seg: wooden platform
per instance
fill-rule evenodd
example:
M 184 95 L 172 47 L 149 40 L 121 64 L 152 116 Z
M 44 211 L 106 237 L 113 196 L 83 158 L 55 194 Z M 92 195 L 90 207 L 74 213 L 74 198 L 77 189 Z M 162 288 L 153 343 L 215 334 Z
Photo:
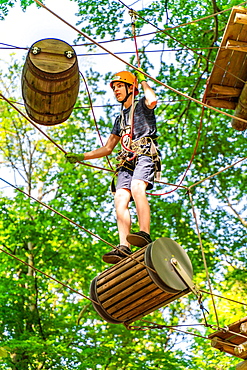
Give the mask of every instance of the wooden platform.
M 228 326 L 228 330 L 237 334 L 230 333 L 227 331 L 218 331 L 208 336 L 210 337 L 212 347 L 219 349 L 221 351 L 225 352 L 242 359 L 247 359 L 247 351 L 243 351 L 242 353 L 238 353 L 236 350 L 238 346 L 246 342 L 247 342 L 247 317 L 244 318 Z M 243 336 L 236 335 L 240 333 Z
M 206 94 L 206 103 L 211 106 L 221 108 L 231 109 L 234 110 L 237 106 L 240 95 L 247 79 L 247 9 L 240 7 L 233 7 L 230 15 L 216 59 L 215 63 L 208 81 L 208 88 Z

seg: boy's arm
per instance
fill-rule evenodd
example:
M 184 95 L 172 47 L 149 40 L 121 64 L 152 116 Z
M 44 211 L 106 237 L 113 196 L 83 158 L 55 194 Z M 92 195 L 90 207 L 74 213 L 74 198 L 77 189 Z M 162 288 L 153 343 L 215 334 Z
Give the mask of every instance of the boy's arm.
M 71 163 L 82 162 L 80 161 L 104 157 L 112 153 L 113 150 L 121 138 L 117 135 L 111 134 L 108 139 L 106 144 L 103 146 L 94 150 L 87 152 L 79 154 L 73 153 L 67 153 L 65 156 L 67 160 Z
M 156 95 L 154 91 L 149 85 L 146 80 L 146 79 L 145 75 L 141 72 L 142 70 L 138 71 L 135 71 L 135 74 L 139 83 L 140 83 L 143 89 L 145 97 L 145 103 L 148 108 L 151 109 L 155 108 L 155 107 L 157 104 L 157 99 Z

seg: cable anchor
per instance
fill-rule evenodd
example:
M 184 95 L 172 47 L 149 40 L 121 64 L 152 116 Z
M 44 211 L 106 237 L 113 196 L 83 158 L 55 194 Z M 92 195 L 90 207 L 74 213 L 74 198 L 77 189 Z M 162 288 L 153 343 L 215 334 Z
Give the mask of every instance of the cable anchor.
M 33 46 L 31 50 L 32 54 L 36 55 L 40 53 L 41 52 L 41 48 L 36 46 L 34 46 L 34 48 Z
M 64 54 L 68 59 L 70 59 L 74 56 L 74 52 L 70 50 L 69 51 L 65 51 Z
M 177 274 L 187 286 L 194 294 L 197 298 L 201 309 L 202 309 L 203 312 L 205 309 L 202 304 L 202 295 L 198 288 L 195 285 L 184 269 L 181 265 L 175 257 L 171 258 L 170 262 L 174 269 Z

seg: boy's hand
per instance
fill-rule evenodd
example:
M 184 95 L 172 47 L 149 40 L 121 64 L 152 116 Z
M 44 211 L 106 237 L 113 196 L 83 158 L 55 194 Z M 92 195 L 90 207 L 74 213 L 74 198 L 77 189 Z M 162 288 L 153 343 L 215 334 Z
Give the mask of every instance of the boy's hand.
M 82 162 L 84 159 L 84 154 L 82 153 L 83 154 L 67 153 L 65 155 L 67 161 L 71 163 Z
M 139 84 L 141 84 L 142 81 L 146 81 L 146 76 L 142 73 L 143 69 L 141 68 L 139 68 L 138 71 L 136 69 L 134 73 L 137 79 Z

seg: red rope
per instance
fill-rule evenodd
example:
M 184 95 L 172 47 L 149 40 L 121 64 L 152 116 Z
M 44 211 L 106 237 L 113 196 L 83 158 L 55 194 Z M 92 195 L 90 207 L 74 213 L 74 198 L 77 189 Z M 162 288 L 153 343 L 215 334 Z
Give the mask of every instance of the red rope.
M 197 136 L 196 144 L 193 151 L 190 161 L 178 185 L 172 190 L 161 194 L 157 194 L 147 193 L 148 195 L 159 196 L 169 194 L 175 191 L 180 187 L 186 176 L 191 166 L 196 154 L 200 139 L 201 132 L 204 114 L 205 110 L 205 108 L 203 105 L 202 110 L 202 111 L 200 119 L 200 123 Z M 208 88 L 208 82 L 207 80 L 206 87 L 202 101 L 205 102 Z
M 80 74 L 83 79 L 86 89 L 89 101 L 90 106 L 94 121 L 96 129 L 98 135 L 102 146 L 104 146 L 104 145 L 99 129 L 98 125 L 94 111 L 93 105 L 90 93 L 87 82 L 84 76 L 80 70 L 79 72 Z M 110 161 L 108 156 L 106 156 L 107 161 L 111 169 L 113 170 L 113 168 Z
M 140 62 L 139 54 L 137 44 L 136 34 L 134 32 L 134 40 L 136 52 L 136 55 L 138 66 L 139 69 L 141 67 Z

